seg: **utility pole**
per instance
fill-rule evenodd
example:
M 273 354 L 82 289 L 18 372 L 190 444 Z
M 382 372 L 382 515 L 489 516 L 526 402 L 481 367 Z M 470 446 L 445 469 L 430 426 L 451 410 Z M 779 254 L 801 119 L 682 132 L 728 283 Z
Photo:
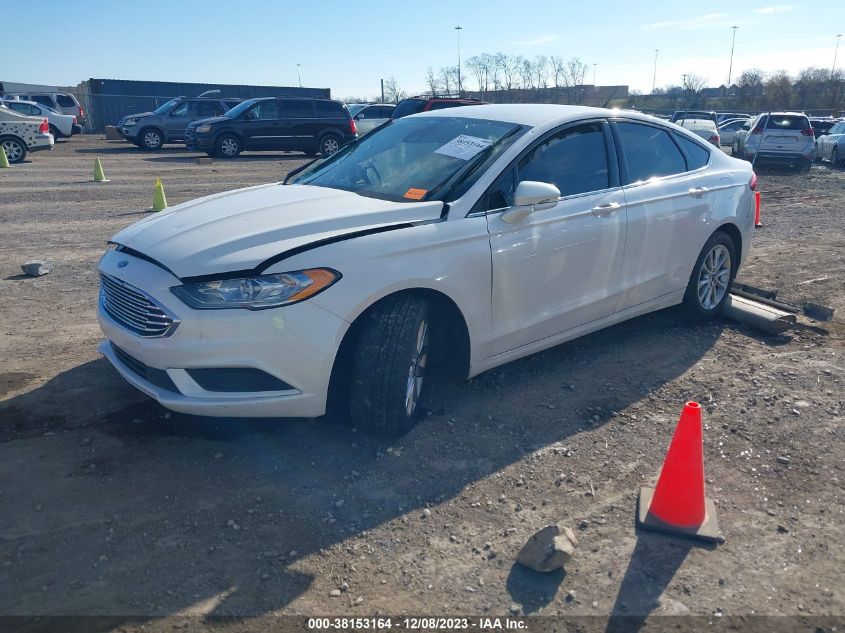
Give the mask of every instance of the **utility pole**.
M 836 46 L 834 56 L 833 64 L 831 74 L 831 80 L 835 72 L 839 45 L 840 38 L 842 37 L 842 34 L 838 34 L 836 37 Z
M 384 90 L 384 82 L 383 77 L 380 81 L 381 85 L 381 103 L 384 103 L 385 101 Z
M 461 70 L 461 59 L 460 38 L 462 27 L 458 25 L 453 29 L 457 31 L 458 39 L 458 95 L 460 98 L 462 89 Z
M 732 26 L 733 33 L 729 70 L 727 85 L 728 89 L 730 87 L 731 83 L 732 69 L 732 65 L 734 53 L 736 29 L 737 31 L 738 27 L 736 26 Z
M 300 88 L 302 87 L 301 74 L 300 68 L 301 64 L 297 63 L 296 65 L 297 67 L 298 79 L 298 83 Z
M 651 93 L 654 94 L 654 93 L 656 86 L 656 79 L 657 61 L 658 57 L 659 49 L 655 49 L 654 68 L 653 80 L 653 84 Z
M 596 83 L 596 71 L 597 65 L 595 62 L 593 65 L 594 68 L 593 79 L 594 90 L 595 89 Z

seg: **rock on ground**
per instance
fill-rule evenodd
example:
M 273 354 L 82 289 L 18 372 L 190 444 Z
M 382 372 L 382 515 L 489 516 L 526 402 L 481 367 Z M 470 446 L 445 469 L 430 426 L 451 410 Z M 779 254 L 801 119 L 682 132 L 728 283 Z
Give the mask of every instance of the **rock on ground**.
M 571 558 L 578 543 L 574 533 L 570 528 L 558 524 L 546 526 L 531 537 L 523 547 L 517 557 L 517 562 L 531 569 L 541 572 L 548 572 L 563 567 Z

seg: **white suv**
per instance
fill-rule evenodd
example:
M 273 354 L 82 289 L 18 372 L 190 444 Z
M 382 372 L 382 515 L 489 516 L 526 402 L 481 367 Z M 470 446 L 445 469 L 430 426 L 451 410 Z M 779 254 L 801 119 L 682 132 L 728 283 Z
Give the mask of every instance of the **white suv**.
M 771 112 L 761 114 L 751 121 L 748 130 L 736 135 L 732 148 L 732 155 L 757 162 L 785 163 L 791 164 L 804 171 L 809 170 L 812 164 L 815 150 L 815 135 L 808 118 L 804 113 L 790 112 Z
M 54 145 L 54 137 L 49 132 L 49 125 L 46 118 L 26 116 L 13 111 L 4 105 L 0 104 L 0 148 L 5 151 L 9 163 L 20 163 L 25 159 L 28 152 L 43 150 L 52 150 Z

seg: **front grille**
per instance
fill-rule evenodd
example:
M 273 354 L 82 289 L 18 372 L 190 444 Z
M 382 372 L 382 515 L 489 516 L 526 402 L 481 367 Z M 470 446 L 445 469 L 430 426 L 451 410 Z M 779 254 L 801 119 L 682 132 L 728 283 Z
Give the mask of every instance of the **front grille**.
M 170 335 L 179 323 L 150 297 L 142 291 L 113 277 L 101 273 L 101 304 L 104 311 L 115 321 L 127 329 L 140 336 L 147 337 L 161 337 Z
M 171 392 L 180 393 L 166 371 L 159 369 L 149 367 L 139 360 L 130 355 L 119 347 L 111 343 L 112 349 L 118 359 L 132 372 L 154 385 Z

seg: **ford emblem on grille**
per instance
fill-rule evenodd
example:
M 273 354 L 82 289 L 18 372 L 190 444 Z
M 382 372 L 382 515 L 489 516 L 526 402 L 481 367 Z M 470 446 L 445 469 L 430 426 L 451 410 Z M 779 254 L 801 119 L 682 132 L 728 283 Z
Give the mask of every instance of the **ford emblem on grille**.
M 123 268 L 127 266 L 128 264 L 128 260 L 122 260 L 117 263 L 117 267 L 119 268 Z

